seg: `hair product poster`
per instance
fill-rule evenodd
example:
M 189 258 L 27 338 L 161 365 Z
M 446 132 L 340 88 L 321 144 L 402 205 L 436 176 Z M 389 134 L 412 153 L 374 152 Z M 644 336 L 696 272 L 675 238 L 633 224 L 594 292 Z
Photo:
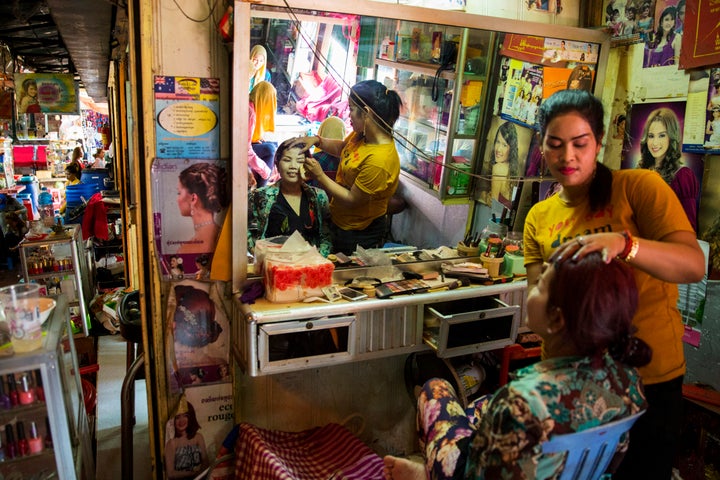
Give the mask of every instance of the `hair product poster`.
M 171 391 L 178 391 L 189 386 L 213 383 L 227 383 L 231 381 L 229 375 L 230 327 L 227 315 L 223 306 L 216 284 L 189 280 L 184 280 L 172 284 L 169 292 L 165 332 L 166 354 Z
M 513 190 L 518 185 L 525 172 L 526 161 L 533 136 L 533 130 L 515 123 L 493 116 L 486 141 L 480 188 L 479 201 L 491 206 L 493 200 L 497 200 L 508 209 L 512 208 Z
M 208 279 L 210 265 L 222 224 L 231 199 L 229 177 L 226 162 L 222 160 L 181 160 L 155 159 L 151 168 L 151 174 L 153 189 L 153 211 L 154 231 L 163 274 L 173 279 L 194 278 L 199 280 Z
M 219 94 L 219 79 L 213 78 L 155 76 L 154 84 L 156 116 L 156 149 L 158 158 L 196 158 L 211 159 L 220 157 Z

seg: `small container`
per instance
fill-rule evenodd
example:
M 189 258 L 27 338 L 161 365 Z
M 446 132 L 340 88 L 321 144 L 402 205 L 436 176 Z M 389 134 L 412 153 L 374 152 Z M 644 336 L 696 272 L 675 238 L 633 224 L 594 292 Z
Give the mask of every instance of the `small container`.
M 504 261 L 502 257 L 491 257 L 483 253 L 480 257 L 483 265 L 488 271 L 488 275 L 491 277 L 498 277 L 499 275 L 500 267 Z
M 30 438 L 28 439 L 29 451 L 32 454 L 39 453 L 44 449 L 43 440 L 40 436 L 35 422 L 33 420 L 30 424 Z
M 479 246 L 466 246 L 463 242 L 459 242 L 457 246 L 458 256 L 478 256 L 480 252 Z

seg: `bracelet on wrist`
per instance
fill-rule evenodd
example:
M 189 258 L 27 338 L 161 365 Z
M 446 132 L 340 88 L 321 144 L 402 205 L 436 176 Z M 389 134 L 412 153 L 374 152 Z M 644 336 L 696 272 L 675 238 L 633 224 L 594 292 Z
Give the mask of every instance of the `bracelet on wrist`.
M 633 237 L 632 244 L 630 251 L 626 257 L 624 259 L 625 262 L 629 262 L 633 260 L 636 256 L 638 252 L 639 248 L 639 243 L 638 239 L 634 238 Z
M 629 254 L 631 250 L 633 242 L 633 238 L 628 230 L 624 230 L 621 234 L 625 240 L 625 245 L 622 252 L 618 255 L 618 259 L 625 260 Z
M 629 231 L 626 230 L 621 233 L 625 239 L 625 246 L 618 258 L 627 262 L 632 261 L 636 256 L 639 249 L 639 241 L 631 235 Z

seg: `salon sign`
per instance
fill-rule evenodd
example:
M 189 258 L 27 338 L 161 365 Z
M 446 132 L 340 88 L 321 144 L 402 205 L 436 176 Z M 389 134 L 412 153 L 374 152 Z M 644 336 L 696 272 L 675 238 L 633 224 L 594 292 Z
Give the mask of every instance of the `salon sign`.
M 78 87 L 72 74 L 32 73 L 14 73 L 14 77 L 16 110 L 20 114 L 36 113 L 49 114 L 80 114 Z

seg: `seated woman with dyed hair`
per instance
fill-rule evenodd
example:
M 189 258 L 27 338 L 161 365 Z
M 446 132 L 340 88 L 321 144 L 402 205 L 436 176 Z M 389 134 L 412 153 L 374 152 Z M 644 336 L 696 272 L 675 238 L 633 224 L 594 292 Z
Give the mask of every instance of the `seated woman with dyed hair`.
M 530 289 L 527 300 L 528 326 L 544 340 L 545 360 L 516 371 L 513 380 L 493 394 L 478 399 L 464 412 L 450 383 L 442 379 L 430 379 L 423 386 L 418 399 L 418 428 L 425 464 L 390 456 L 385 457 L 384 475 L 387 480 L 470 478 L 510 478 L 517 479 L 558 478 L 564 467 L 564 456 L 542 454 L 542 444 L 552 436 L 580 431 L 633 415 L 647 407 L 639 374 L 635 368 L 648 363 L 652 353 L 649 346 L 634 335 L 632 320 L 638 305 L 638 293 L 632 270 L 625 262 L 614 259 L 607 265 L 598 251 L 577 260 L 556 258 L 546 265 L 537 286 Z M 612 464 L 616 466 L 628 445 L 627 437 L 620 443 Z

